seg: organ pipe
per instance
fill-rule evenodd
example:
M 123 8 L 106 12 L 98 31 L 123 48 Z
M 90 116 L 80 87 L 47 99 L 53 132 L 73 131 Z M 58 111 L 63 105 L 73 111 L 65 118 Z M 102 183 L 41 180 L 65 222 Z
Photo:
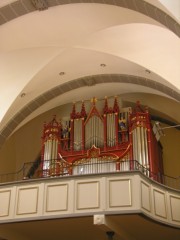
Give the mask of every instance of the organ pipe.
M 146 128 L 144 133 L 145 145 L 145 156 L 146 162 L 145 163 L 148 168 L 149 168 L 149 164 L 148 153 L 148 143 L 147 134 L 147 130 Z
M 75 119 L 74 122 L 74 150 L 78 151 L 82 149 L 82 119 Z
M 146 155 L 145 152 L 146 154 L 145 150 L 146 152 L 145 146 L 144 131 L 145 131 L 144 127 L 140 127 L 141 144 L 142 148 L 141 146 L 142 156 L 142 165 L 145 166 L 146 166 L 146 157 L 145 159 Z
M 142 166 L 147 167 L 149 166 L 148 154 L 148 150 L 147 133 L 147 129 L 141 126 L 137 126 L 133 131 L 132 136 L 133 134 L 133 153 L 134 159 L 138 161 Z
M 114 146 L 115 146 L 116 134 L 116 127 L 115 118 L 115 114 L 107 114 L 107 127 L 108 125 L 107 132 L 107 146 L 111 147 Z

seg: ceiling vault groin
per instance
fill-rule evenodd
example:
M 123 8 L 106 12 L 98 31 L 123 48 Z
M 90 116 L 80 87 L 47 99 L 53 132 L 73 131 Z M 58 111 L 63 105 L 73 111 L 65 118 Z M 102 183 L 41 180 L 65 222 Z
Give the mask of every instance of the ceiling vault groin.
M 176 21 L 170 16 L 166 13 L 162 11 L 162 10 L 147 2 L 142 0 L 127 0 L 129 1 L 121 0 L 116 1 L 108 0 L 70 0 L 66 2 L 62 0 L 18 0 L 0 8 L 0 25 L 5 23 L 16 18 L 31 12 L 38 10 L 45 10 L 49 8 L 50 7 L 58 6 L 59 5 L 81 3 L 95 3 L 102 4 L 113 5 L 129 9 L 143 14 L 155 20 L 160 23 L 180 37 L 180 24 Z
M 114 83 L 119 83 L 134 84 L 142 86 L 153 89 L 162 93 L 180 102 L 180 94 L 174 90 L 162 84 L 149 79 L 130 75 L 116 74 L 104 74 L 102 75 L 94 75 L 76 79 L 57 86 L 47 91 L 30 102 L 19 111 L 14 116 L 0 132 L 0 148 L 8 137 L 9 137 L 19 124 L 27 117 L 37 109 L 49 101 L 59 96 L 72 90 L 75 90 L 79 88 L 85 87 L 89 87 L 93 86 L 97 84 Z

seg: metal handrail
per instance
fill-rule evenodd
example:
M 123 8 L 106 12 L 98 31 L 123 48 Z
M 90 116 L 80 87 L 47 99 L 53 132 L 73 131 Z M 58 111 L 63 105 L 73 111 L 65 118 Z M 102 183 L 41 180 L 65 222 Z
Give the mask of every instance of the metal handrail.
M 25 164 L 23 164 L 23 165 L 17 172 L 13 172 L 0 174 L 0 183 L 10 182 L 19 181 L 17 180 L 22 180 L 24 176 L 24 172 Z
M 67 175 L 71 176 L 81 174 L 96 174 L 112 172 L 127 172 L 138 171 L 142 173 L 147 177 L 159 183 L 174 189 L 180 190 L 180 176 L 176 178 L 166 175 L 160 173 L 156 174 L 150 171 L 147 167 L 143 166 L 136 160 L 125 160 L 121 161 L 113 160 L 94 162 L 88 162 L 77 164 L 66 164 L 58 159 L 51 159 L 53 160 L 38 161 L 38 163 L 32 162 L 28 162 L 23 164 L 22 168 L 16 172 L 9 173 L 5 174 L 0 174 L 0 183 L 14 182 L 27 179 L 35 179 L 47 177 L 59 176 L 63 177 L 63 176 Z M 43 164 L 44 162 L 48 163 L 49 168 L 43 170 Z M 120 169 L 117 170 L 115 167 L 116 164 L 120 164 Z M 77 171 L 78 166 L 79 172 Z M 114 167 L 111 166 L 114 164 Z M 75 173 L 75 168 L 76 168 L 76 172 Z

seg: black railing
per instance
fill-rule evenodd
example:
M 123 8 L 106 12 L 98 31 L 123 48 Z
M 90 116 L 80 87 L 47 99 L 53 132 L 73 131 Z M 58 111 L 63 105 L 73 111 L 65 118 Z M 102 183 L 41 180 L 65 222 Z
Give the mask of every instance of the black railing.
M 38 161 L 38 163 L 32 162 L 24 163 L 23 167 L 17 172 L 4 174 L 0 174 L 0 183 L 14 182 L 17 181 L 29 179 L 34 179 L 51 177 L 81 175 L 94 174 L 118 172 L 126 172 L 139 171 L 147 177 L 153 180 L 171 188 L 175 189 L 180 190 L 180 177 L 175 178 L 160 173 L 156 174 L 150 171 L 135 160 L 123 160 L 125 161 L 109 160 L 104 161 L 96 159 L 89 161 L 80 161 L 73 164 L 68 164 L 59 160 L 42 161 Z
M 10 173 L 0 174 L 0 183 L 12 182 L 22 180 L 24 178 L 24 174 L 25 164 L 23 166 L 19 171 Z

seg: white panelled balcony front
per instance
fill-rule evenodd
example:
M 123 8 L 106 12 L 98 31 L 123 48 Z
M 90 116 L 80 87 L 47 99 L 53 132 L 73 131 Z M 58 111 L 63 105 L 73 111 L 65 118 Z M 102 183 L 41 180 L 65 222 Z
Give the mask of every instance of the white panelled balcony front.
M 14 183 L 1 184 L 0 189 L 0 223 L 37 220 L 69 217 L 88 216 L 121 214 L 142 214 L 158 222 L 179 228 L 180 228 L 180 194 L 179 190 L 175 190 L 162 185 L 148 178 L 139 172 L 128 172 L 120 173 L 113 173 L 86 175 L 82 175 L 59 177 L 21 181 Z

